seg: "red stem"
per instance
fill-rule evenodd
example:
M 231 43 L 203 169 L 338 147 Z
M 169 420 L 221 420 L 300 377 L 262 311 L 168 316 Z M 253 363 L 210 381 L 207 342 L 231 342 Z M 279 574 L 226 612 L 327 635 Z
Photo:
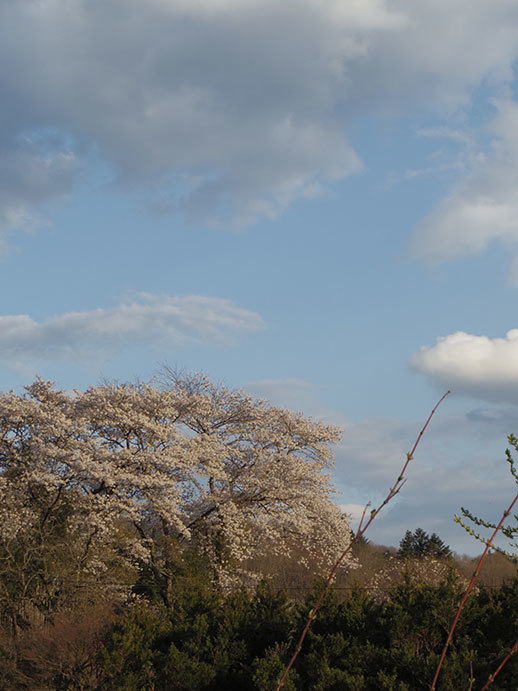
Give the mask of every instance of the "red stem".
M 504 513 L 500 521 L 490 539 L 487 543 L 484 552 L 480 558 L 464 596 L 461 601 L 449 633 L 439 661 L 431 687 L 431 691 L 435 690 L 438 677 L 441 669 L 456 626 L 470 592 L 478 576 L 481 567 L 494 540 L 505 520 L 510 514 L 514 505 L 518 500 L 518 493 L 508 508 Z
M 518 650 L 518 639 L 507 656 L 506 656 L 497 669 L 490 677 L 488 681 L 482 689 L 484 691 L 493 683 L 496 677 L 504 666 L 508 661 L 514 653 L 515 654 Z
M 474 682 L 473 669 L 473 665 L 471 659 L 469 663 L 470 669 L 470 682 L 469 691 L 472 691 Z
M 303 642 L 327 592 L 336 572 L 346 555 L 350 552 L 352 548 L 365 533 L 382 508 L 399 492 L 405 480 L 404 475 L 409 464 L 412 459 L 422 437 L 436 411 L 441 403 L 451 392 L 447 391 L 441 398 L 432 410 L 421 430 L 410 453 L 407 453 L 406 461 L 394 485 L 389 491 L 387 496 L 380 506 L 376 509 L 371 511 L 369 519 L 362 529 L 362 525 L 368 505 L 364 509 L 358 530 L 356 534 L 348 546 L 336 561 L 329 573 L 316 604 L 311 611 L 303 631 L 299 639 L 296 649 L 277 686 L 275 691 L 280 691 L 302 647 Z

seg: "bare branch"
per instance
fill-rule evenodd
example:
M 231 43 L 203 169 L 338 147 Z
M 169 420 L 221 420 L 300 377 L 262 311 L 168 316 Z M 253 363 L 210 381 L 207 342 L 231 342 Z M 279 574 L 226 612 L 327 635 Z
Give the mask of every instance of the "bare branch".
M 477 578 L 482 565 L 496 536 L 507 517 L 509 516 L 515 504 L 518 500 L 518 493 L 504 513 L 501 519 L 491 537 L 487 542 L 485 550 L 480 558 L 467 589 L 460 603 L 452 625 L 450 630 L 437 667 L 431 687 L 431 691 L 435 690 L 438 677 L 441 669 L 456 626 L 464 606 Z
M 406 454 L 406 461 L 395 483 L 382 503 L 377 509 L 373 509 L 370 513 L 370 517 L 363 528 L 360 526 L 355 536 L 348 546 L 336 561 L 328 575 L 319 597 L 308 618 L 304 629 L 298 641 L 296 649 L 279 682 L 276 691 L 280 691 L 302 647 L 303 642 L 327 592 L 337 570 L 347 554 L 351 551 L 353 547 L 365 533 L 371 524 L 384 506 L 389 503 L 402 487 L 405 481 L 404 475 L 423 435 L 436 411 L 442 402 L 451 392 L 447 391 L 435 405 L 418 435 L 410 453 Z M 363 522 L 365 510 L 361 521 Z
M 481 690 L 484 691 L 493 683 L 496 677 L 504 666 L 509 660 L 518 650 L 518 639 L 511 650 L 506 657 L 505 657 L 496 670 L 490 677 L 488 681 Z

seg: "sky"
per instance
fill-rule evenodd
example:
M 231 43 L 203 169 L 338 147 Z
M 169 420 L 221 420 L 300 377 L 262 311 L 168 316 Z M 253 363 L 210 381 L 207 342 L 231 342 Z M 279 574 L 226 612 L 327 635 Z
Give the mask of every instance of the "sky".
M 335 448 L 334 500 L 356 517 L 367 502 L 376 508 L 392 485 L 429 412 L 446 389 L 453 391 L 437 412 L 409 468 L 407 483 L 366 535 L 376 542 L 397 545 L 407 529 L 435 532 L 458 553 L 477 554 L 482 548 L 452 519 L 462 506 L 496 523 L 517 491 L 504 457 L 509 433 L 518 433 L 518 81 L 518 4 L 513 0 L 36 0 L 0 0 L 0 389 L 20 392 L 39 375 L 64 389 L 84 389 L 104 378 L 126 381 L 151 378 L 164 365 L 203 372 L 218 382 L 343 427 L 343 441 Z

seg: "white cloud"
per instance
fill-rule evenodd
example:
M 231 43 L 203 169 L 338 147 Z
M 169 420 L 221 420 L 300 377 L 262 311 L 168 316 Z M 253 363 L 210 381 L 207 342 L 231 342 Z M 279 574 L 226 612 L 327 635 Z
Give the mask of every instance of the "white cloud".
M 518 104 L 509 97 L 495 102 L 497 113 L 490 125 L 490 132 L 493 138 L 489 151 L 472 152 L 467 161 L 467 171 L 451 191 L 416 227 L 411 244 L 413 256 L 434 262 L 448 260 L 477 253 L 487 248 L 490 243 L 497 241 L 514 252 L 518 252 L 518 202 L 516 198 L 516 181 L 518 174 Z M 518 264 L 516 259 L 510 278 L 518 283 Z
M 173 297 L 160 295 L 140 294 L 138 301 L 129 302 L 118 307 L 81 312 L 71 312 L 49 318 L 41 322 L 36 322 L 27 315 L 0 316 L 0 358 L 9 365 L 16 366 L 26 362 L 63 358 L 78 359 L 86 357 L 106 357 L 124 348 L 144 344 L 169 348 L 179 347 L 191 344 L 229 343 L 241 334 L 261 330 L 266 326 L 258 314 L 238 307 L 228 300 L 198 296 Z
M 425 374 L 437 385 L 451 389 L 457 393 L 493 401 L 500 401 L 518 404 L 518 328 L 508 332 L 504 338 L 492 338 L 464 333 L 460 331 L 438 339 L 435 345 L 422 347 L 411 359 L 411 366 Z
M 329 182 L 360 170 L 361 164 L 348 139 L 349 128 L 357 116 L 385 109 L 402 113 L 417 105 L 447 113 L 469 104 L 470 90 L 488 76 L 500 83 L 510 78 L 511 65 L 518 56 L 518 6 L 506 0 L 348 0 L 188 0 L 106 0 L 102 3 L 83 0 L 21 0 L 0 3 L 0 86 L 2 90 L 0 153 L 12 149 L 21 137 L 52 130 L 68 136 L 79 159 L 91 149 L 112 168 L 119 182 L 152 187 L 154 208 L 164 213 L 181 211 L 194 222 L 215 225 L 244 225 L 262 217 L 274 217 L 294 200 L 319 194 Z M 6 213 L 14 203 L 0 199 L 0 220 L 6 225 L 21 225 L 26 213 Z M 48 199 L 57 198 L 54 186 L 49 184 Z M 51 149 L 54 157 L 65 151 L 56 145 Z

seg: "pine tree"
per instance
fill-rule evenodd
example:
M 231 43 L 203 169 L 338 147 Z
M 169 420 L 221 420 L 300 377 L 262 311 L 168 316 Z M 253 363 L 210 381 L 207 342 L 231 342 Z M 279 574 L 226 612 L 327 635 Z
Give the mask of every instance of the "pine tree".
M 405 535 L 401 541 L 397 555 L 401 558 L 409 558 L 407 557 L 422 558 L 427 556 L 438 558 L 446 558 L 451 556 L 451 550 L 441 539 L 435 532 L 430 537 L 422 528 L 417 528 L 413 533 L 409 530 L 406 531 Z

